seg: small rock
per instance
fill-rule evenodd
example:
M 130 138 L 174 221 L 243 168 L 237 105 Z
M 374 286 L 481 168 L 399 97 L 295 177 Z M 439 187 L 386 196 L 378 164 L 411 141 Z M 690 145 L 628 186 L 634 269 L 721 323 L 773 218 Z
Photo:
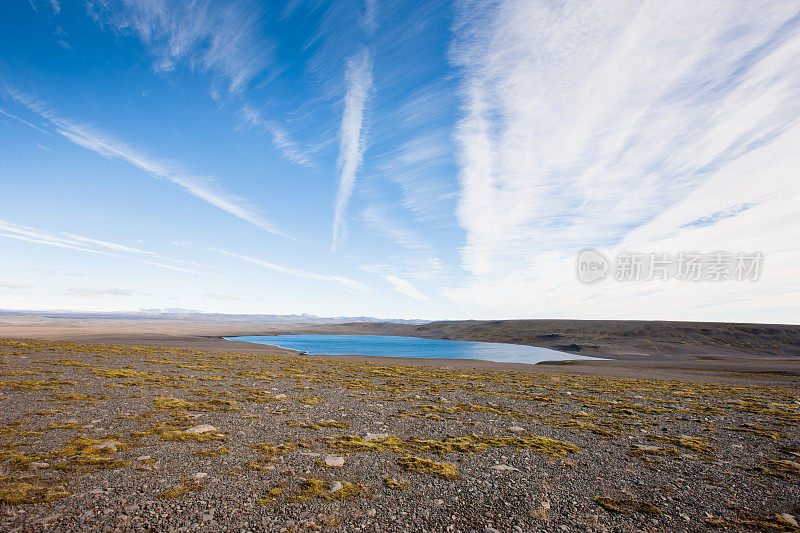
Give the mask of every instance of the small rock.
M 197 482 L 198 482 L 207 477 L 208 475 L 207 473 L 201 472 L 197 472 L 192 475 L 192 479 Z
M 778 515 L 779 518 L 783 521 L 789 524 L 793 527 L 798 527 L 798 523 L 793 515 L 792 515 L 788 513 L 783 513 Z
M 483 532 L 486 533 L 501 533 L 496 529 L 488 526 L 484 528 Z
M 389 436 L 388 433 L 373 433 L 367 432 L 362 438 L 366 441 L 378 440 L 386 438 Z
M 327 455 L 325 459 L 325 465 L 329 467 L 342 467 L 344 464 L 344 458 L 340 456 Z
M 514 425 L 508 428 L 508 431 L 515 433 L 520 433 L 525 431 L 525 429 L 523 427 Z
M 28 465 L 33 468 L 40 469 L 49 468 L 49 463 L 45 462 L 32 462 Z
M 151 456 L 147 455 L 142 455 L 137 458 L 138 461 L 149 461 L 152 459 Z
M 370 518 L 374 518 L 376 516 L 377 512 L 377 511 L 374 507 L 367 510 L 367 514 Z
M 90 446 L 90 449 L 98 451 L 104 451 L 112 453 L 116 453 L 121 443 L 114 441 L 103 442 L 95 445 Z
M 444 500 L 440 499 L 436 499 L 435 501 L 434 499 L 434 504 L 438 506 L 440 506 L 444 504 Z
M 661 449 L 657 446 L 652 446 L 646 445 L 634 444 L 634 448 L 637 450 L 645 452 L 655 452 L 660 450 Z
M 282 394 L 277 394 L 275 397 L 275 399 L 279 400 L 283 400 L 288 398 L 286 394 L 280 393 Z
M 184 432 L 191 434 L 201 434 L 209 432 L 218 432 L 217 428 L 211 425 L 207 424 L 201 424 L 188 429 Z
M 491 469 L 497 471 L 510 471 L 517 472 L 520 470 L 516 468 L 508 465 L 502 464 L 497 464 L 492 466 L 491 465 Z
M 333 481 L 331 485 L 330 493 L 336 492 L 342 489 L 343 487 L 342 483 L 338 481 Z

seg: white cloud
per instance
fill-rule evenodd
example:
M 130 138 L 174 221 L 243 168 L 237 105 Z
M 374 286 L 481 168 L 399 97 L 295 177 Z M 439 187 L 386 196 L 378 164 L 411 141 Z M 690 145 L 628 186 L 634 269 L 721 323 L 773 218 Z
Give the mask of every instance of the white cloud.
M 407 280 L 398 277 L 393 275 L 383 275 L 383 278 L 392 284 L 395 291 L 418 300 L 428 300 L 428 298 L 424 295 L 412 284 Z
M 789 229 L 797 227 L 800 197 L 796 171 L 800 164 L 800 92 L 800 28 L 792 20 L 797 14 L 796 2 L 622 2 L 610 10 L 605 2 L 550 3 L 508 0 L 490 8 L 474 0 L 460 2 L 452 59 L 462 72 L 463 118 L 457 129 L 461 187 L 458 216 L 467 238 L 462 251 L 463 265 L 472 278 L 449 294 L 464 302 L 524 314 L 618 318 L 630 317 L 704 319 L 787 320 L 787 299 L 800 296 L 799 281 L 789 274 L 800 264 L 800 238 Z M 574 253 L 586 247 L 675 253 L 684 250 L 764 251 L 768 267 L 758 284 L 609 284 L 593 288 L 578 285 L 573 274 Z
M 339 171 L 339 180 L 334 215 L 332 244 L 331 249 L 335 250 L 345 231 L 345 213 L 355 183 L 356 175 L 363 159 L 364 145 L 363 132 L 365 106 L 372 86 L 372 62 L 368 50 L 362 46 L 359 51 L 348 59 L 346 70 L 346 92 L 340 134 L 338 167 Z
M 197 274 L 203 273 L 198 271 L 164 263 L 161 261 L 185 263 L 182 261 L 162 256 L 156 253 L 119 244 L 66 233 L 59 234 L 19 225 L 0 220 L 0 237 L 4 237 L 27 242 L 73 250 L 81 252 L 123 259 L 129 259 L 137 262 L 175 271 Z M 152 257 L 158 261 L 138 258 L 139 254 Z
M 18 121 L 23 124 L 45 135 L 51 136 L 50 133 L 23 119 L 15 115 L 11 114 L 7 112 L 0 108 L 0 114 Z M 50 150 L 46 147 L 42 147 L 44 150 Z
M 368 36 L 374 35 L 378 27 L 377 18 L 377 0 L 365 0 L 364 7 L 364 14 L 361 21 L 365 32 Z
M 167 0 L 150 0 L 133 2 L 122 0 L 90 0 L 88 7 L 89 13 L 99 24 L 108 26 L 122 34 L 134 32 L 155 59 L 153 66 L 154 71 L 171 71 L 182 61 L 199 70 L 224 79 L 230 92 L 239 92 L 271 64 L 274 45 L 260 30 L 263 13 L 259 3 L 245 0 L 234 0 L 223 2 L 200 0 L 189 2 L 174 2 Z
M 283 236 L 287 236 L 253 208 L 246 205 L 240 200 L 218 190 L 214 178 L 192 174 L 177 164 L 154 159 L 115 139 L 111 136 L 92 127 L 59 117 L 36 100 L 13 91 L 9 91 L 12 98 L 51 123 L 58 133 L 75 144 L 107 158 L 124 161 L 140 169 L 153 177 L 166 180 L 178 186 L 190 194 L 210 204 L 266 231 Z
M 66 295 L 83 297 L 102 296 L 130 296 L 140 294 L 136 290 L 121 288 L 78 288 L 74 287 L 64 291 Z
M 298 278 L 333 282 L 350 291 L 364 293 L 372 292 L 371 288 L 359 282 L 343 276 L 319 274 L 282 266 L 255 258 L 210 247 L 207 250 L 238 259 L 245 262 Z
M 261 298 L 247 298 L 234 295 L 226 294 L 212 293 L 202 294 L 202 298 L 209 299 L 218 301 L 241 302 L 261 300 Z
M 242 118 L 251 124 L 258 127 L 263 128 L 270 133 L 275 147 L 282 155 L 286 159 L 301 166 L 309 167 L 312 163 L 308 151 L 301 148 L 291 137 L 288 131 L 282 126 L 275 121 L 265 120 L 261 117 L 259 112 L 250 106 L 245 106 L 242 110 Z
M 5 282 L 0 282 L 0 289 L 21 290 L 25 290 L 32 289 L 34 286 L 30 284 L 19 283 Z
M 393 262 L 389 270 L 396 272 L 399 271 L 411 277 L 428 279 L 437 276 L 442 270 L 441 263 L 432 244 L 423 235 L 395 216 L 387 205 L 375 202 L 362 209 L 361 218 L 365 224 L 377 234 L 397 244 L 403 248 L 402 253 L 397 258 L 387 257 L 381 259 Z M 361 269 L 376 272 L 381 269 L 367 268 Z

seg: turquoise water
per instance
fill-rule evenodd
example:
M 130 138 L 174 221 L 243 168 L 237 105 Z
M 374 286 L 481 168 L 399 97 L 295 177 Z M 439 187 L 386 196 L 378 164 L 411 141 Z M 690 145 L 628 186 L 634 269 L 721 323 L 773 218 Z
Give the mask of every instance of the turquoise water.
M 536 363 L 543 361 L 590 358 L 544 348 L 512 344 L 426 339 L 411 337 L 368 335 L 310 335 L 247 336 L 235 337 L 228 339 L 273 345 L 319 355 L 354 355 L 419 358 L 474 359 L 502 362 Z

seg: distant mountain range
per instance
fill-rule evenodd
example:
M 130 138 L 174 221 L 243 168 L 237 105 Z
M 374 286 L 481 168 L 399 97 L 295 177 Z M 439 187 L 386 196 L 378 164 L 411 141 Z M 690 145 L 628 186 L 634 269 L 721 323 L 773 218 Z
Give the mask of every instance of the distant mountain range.
M 200 311 L 180 308 L 156 308 L 127 312 L 94 312 L 59 310 L 6 310 L 0 309 L 0 315 L 31 316 L 37 316 L 47 318 L 72 319 L 126 319 L 130 320 L 143 319 L 167 319 L 172 320 L 186 318 L 210 320 L 240 321 L 251 321 L 255 320 L 273 323 L 322 324 L 364 322 L 374 322 L 419 325 L 429 321 L 410 319 L 387 319 L 364 316 L 348 317 L 321 317 L 310 314 L 275 315 L 265 314 L 239 314 L 205 313 Z

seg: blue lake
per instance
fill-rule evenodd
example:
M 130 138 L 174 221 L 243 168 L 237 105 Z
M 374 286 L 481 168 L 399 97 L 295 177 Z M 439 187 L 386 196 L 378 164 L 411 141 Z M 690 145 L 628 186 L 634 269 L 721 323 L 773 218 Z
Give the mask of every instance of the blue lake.
M 534 363 L 545 361 L 576 359 L 593 359 L 545 348 L 514 344 L 425 339 L 412 337 L 369 335 L 327 335 L 311 334 L 303 335 L 250 336 L 231 337 L 227 340 L 234 340 L 273 345 L 319 355 L 354 355 L 419 358 L 472 359 L 505 362 Z

